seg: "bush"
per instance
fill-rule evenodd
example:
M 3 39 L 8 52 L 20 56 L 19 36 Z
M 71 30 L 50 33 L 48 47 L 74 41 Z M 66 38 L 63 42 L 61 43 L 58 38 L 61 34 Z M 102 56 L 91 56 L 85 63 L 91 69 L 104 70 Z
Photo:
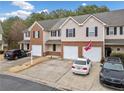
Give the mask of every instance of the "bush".
M 0 54 L 3 54 L 5 52 L 2 50 L 0 50 Z
M 114 57 L 119 57 L 122 61 L 124 64 L 124 53 L 112 53 L 111 56 Z
M 103 56 L 100 62 L 102 65 L 105 61 L 104 58 Z

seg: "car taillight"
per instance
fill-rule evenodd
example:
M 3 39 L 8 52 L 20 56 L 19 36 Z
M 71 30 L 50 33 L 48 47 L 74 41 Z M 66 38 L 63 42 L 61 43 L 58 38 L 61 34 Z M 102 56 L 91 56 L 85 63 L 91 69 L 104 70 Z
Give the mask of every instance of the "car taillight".
M 72 68 L 75 68 L 73 65 Z
M 87 70 L 87 68 L 83 68 L 83 70 Z

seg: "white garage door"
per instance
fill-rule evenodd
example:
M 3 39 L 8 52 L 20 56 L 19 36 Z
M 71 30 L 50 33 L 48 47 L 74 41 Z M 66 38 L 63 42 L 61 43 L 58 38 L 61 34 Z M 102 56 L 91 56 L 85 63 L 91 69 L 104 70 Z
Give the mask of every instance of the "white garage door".
M 100 62 L 102 55 L 102 50 L 101 49 L 103 48 L 99 47 L 92 47 L 90 50 L 86 51 L 83 46 L 83 56 L 90 59 L 91 61 L 96 62 Z
M 42 56 L 42 46 L 40 45 L 32 45 L 32 55 L 35 56 Z
M 77 59 L 78 57 L 78 47 L 76 46 L 64 46 L 63 53 L 64 58 L 67 59 Z

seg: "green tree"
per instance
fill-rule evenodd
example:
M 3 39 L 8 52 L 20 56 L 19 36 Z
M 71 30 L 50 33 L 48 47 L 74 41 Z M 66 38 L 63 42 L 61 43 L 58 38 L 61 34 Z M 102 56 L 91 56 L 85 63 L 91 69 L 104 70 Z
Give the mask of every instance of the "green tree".
M 108 12 L 109 10 L 110 9 L 105 6 L 97 7 L 99 6 L 93 5 L 89 5 L 87 6 L 79 6 L 76 11 L 76 14 L 79 15 L 90 14 L 104 12 Z
M 9 49 L 16 48 L 18 48 L 18 42 L 22 40 L 23 38 L 23 33 L 22 32 L 26 27 L 24 23 L 24 20 L 23 20 L 18 17 L 10 17 L 9 19 L 5 20 L 2 24 L 3 30 L 4 32 L 3 37 L 4 41 L 8 44 Z
M 75 12 L 74 12 L 70 10 L 62 9 L 59 9 L 55 10 L 51 12 L 50 12 L 49 16 L 50 14 L 51 18 L 54 18 L 52 19 L 57 18 L 61 18 L 65 17 L 72 16 L 76 15 Z
M 43 13 L 32 13 L 25 21 L 26 25 L 28 26 L 32 25 L 35 21 L 43 20 L 47 18 L 47 14 Z

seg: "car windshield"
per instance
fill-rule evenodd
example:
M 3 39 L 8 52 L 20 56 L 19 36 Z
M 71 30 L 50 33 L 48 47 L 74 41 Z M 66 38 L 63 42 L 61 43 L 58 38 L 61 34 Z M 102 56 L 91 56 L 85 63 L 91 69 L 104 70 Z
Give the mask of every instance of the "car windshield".
M 74 63 L 77 64 L 82 65 L 86 65 L 86 61 L 75 60 Z
M 109 63 L 105 63 L 103 67 L 107 69 L 115 70 L 120 71 L 124 70 L 123 65 L 121 64 L 115 64 Z

